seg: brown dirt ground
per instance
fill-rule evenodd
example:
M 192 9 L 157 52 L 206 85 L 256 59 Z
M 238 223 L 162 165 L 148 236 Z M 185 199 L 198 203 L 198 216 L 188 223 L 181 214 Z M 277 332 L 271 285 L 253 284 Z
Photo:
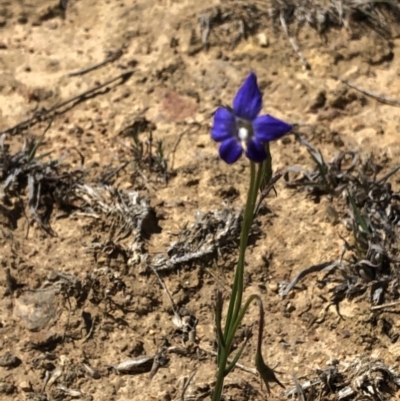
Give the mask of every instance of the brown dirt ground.
M 229 205 L 238 209 L 246 199 L 247 171 L 245 159 L 230 168 L 220 161 L 209 133 L 212 113 L 220 103 L 228 103 L 251 68 L 256 71 L 265 94 L 265 111 L 288 121 L 305 124 L 306 137 L 330 159 L 340 149 L 351 149 L 366 155 L 371 152 L 390 169 L 400 157 L 398 109 L 359 94 L 331 77 L 334 73 L 365 88 L 400 99 L 400 39 L 387 42 L 372 31 L 351 37 L 344 29 L 328 34 L 326 43 L 311 29 L 301 31 L 298 38 L 303 52 L 313 69 L 305 71 L 284 35 L 276 35 L 268 28 L 264 33 L 268 43 L 255 34 L 231 49 L 211 34 L 212 45 L 208 51 L 201 51 L 197 15 L 205 9 L 203 2 L 164 0 L 71 1 L 64 18 L 55 0 L 0 1 L 0 131 L 31 117 L 36 106 L 48 108 L 132 69 L 131 78 L 75 105 L 56 117 L 38 153 L 52 152 L 46 159 L 65 157 L 64 170 L 80 166 L 79 149 L 90 172 L 85 182 L 89 183 L 133 158 L 120 131 L 143 117 L 155 125 L 153 140 L 162 140 L 171 173 L 166 185 L 162 174 L 143 168 L 144 179 L 129 164 L 113 178 L 112 186 L 126 190 L 137 190 L 148 198 L 158 221 L 143 245 L 141 257 L 163 253 L 176 238 L 175 234 L 195 220 L 196 210 L 204 212 Z M 70 399 L 57 385 L 63 384 L 101 401 L 146 400 L 180 400 L 184 381 L 195 371 L 184 399 L 198 399 L 215 381 L 215 361 L 202 350 L 214 350 L 213 298 L 221 281 L 228 288 L 233 276 L 235 254 L 223 252 L 213 264 L 200 262 L 161 275 L 178 308 L 184 308 L 197 318 L 197 348 L 185 355 L 169 354 L 169 361 L 150 381 L 149 374 L 119 375 L 106 368 L 134 356 L 154 354 L 164 345 L 184 347 L 172 321 L 171 303 L 152 272 L 145 272 L 140 263 L 127 261 L 125 249 L 130 240 L 113 241 L 112 227 L 100 212 L 96 218 L 76 211 L 62 216 L 56 207 L 49 222 L 57 237 L 50 236 L 28 219 L 29 213 L 25 193 L 21 198 L 26 210 L 19 213 L 14 224 L 1 219 L 0 322 L 0 357 L 8 351 L 22 361 L 15 367 L 0 367 L 1 400 L 48 399 Z M 285 301 L 278 294 L 278 284 L 310 265 L 338 258 L 343 243 L 339 235 L 349 238 L 351 234 L 340 224 L 332 224 L 327 209 L 330 201 L 322 196 L 320 203 L 278 182 L 277 195 L 267 199 L 270 212 L 260 217 L 261 233 L 249 248 L 246 270 L 246 295 L 260 293 L 265 303 L 267 318 L 264 355 L 271 367 L 277 365 L 282 383 L 292 387 L 292 372 L 300 378 L 326 366 L 335 357 L 344 364 L 363 354 L 382 359 L 389 367 L 398 361 L 400 347 L 368 322 L 371 304 L 364 298 L 341 302 L 342 320 L 332 306 L 323 319 L 317 320 L 326 306 L 327 289 L 315 286 L 318 274 L 309 275 Z M 42 288 L 52 271 L 67 273 L 97 286 L 83 302 L 48 290 L 49 321 L 36 332 L 29 323 L 40 304 L 29 305 L 29 290 Z M 236 369 L 227 379 L 226 400 L 263 400 L 266 395 L 255 375 Z M 272 145 L 275 170 L 290 165 L 311 166 L 307 153 L 291 136 Z M 40 136 L 48 123 L 40 122 L 25 130 L 4 137 L 14 152 L 21 149 L 28 134 Z M 92 72 L 72 77 L 67 74 L 101 62 L 110 51 L 123 50 L 120 58 Z M 22 287 L 10 295 L 5 284 L 7 267 Z M 99 370 L 102 376 L 96 380 L 78 371 L 83 361 Z M 63 368 L 59 380 L 42 391 L 46 372 L 54 376 L 55 368 Z M 240 362 L 252 368 L 254 338 Z M 244 323 L 255 328 L 258 318 L 254 307 Z M 279 387 L 273 386 L 270 400 L 287 399 Z M 313 107 L 322 91 L 326 96 L 326 104 Z M 85 321 L 88 315 L 95 326 L 89 336 Z M 47 352 L 49 359 L 35 362 Z

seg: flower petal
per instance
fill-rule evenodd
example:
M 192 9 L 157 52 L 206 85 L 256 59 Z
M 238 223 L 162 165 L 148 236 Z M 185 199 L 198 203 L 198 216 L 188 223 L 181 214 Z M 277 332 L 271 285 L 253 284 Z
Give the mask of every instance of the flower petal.
M 220 156 L 226 163 L 231 164 L 237 161 L 242 154 L 243 150 L 241 145 L 239 141 L 235 139 L 230 138 L 222 142 L 220 146 L 219 151 Z
M 236 126 L 235 117 L 232 112 L 225 108 L 221 107 L 217 109 L 214 115 L 213 128 L 212 126 L 211 135 L 212 139 L 217 142 L 221 142 L 227 139 L 234 137 L 236 134 Z
M 233 107 L 234 111 L 237 116 L 246 120 L 251 121 L 255 119 L 261 110 L 262 106 L 262 95 L 258 86 L 256 74 L 253 71 L 246 79 L 236 95 L 233 102 Z
M 279 139 L 286 134 L 292 129 L 291 125 L 269 115 L 264 115 L 256 118 L 253 122 L 254 136 L 258 141 L 262 142 L 266 142 Z
M 262 162 L 267 159 L 268 155 L 263 144 L 256 139 L 254 138 L 247 142 L 247 146 L 246 157 L 255 162 L 258 163 Z

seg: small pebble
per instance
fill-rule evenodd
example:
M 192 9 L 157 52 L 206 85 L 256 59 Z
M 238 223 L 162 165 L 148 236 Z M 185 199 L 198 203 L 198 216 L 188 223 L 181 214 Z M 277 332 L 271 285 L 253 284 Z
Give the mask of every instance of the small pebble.
M 27 381 L 22 381 L 19 385 L 19 387 L 22 391 L 27 392 L 28 392 L 32 391 L 32 387 L 30 383 Z
M 265 33 L 264 32 L 257 34 L 257 38 L 260 46 L 265 48 L 269 46 L 269 41 Z
M 279 289 L 279 287 L 277 283 L 276 282 L 272 282 L 268 284 L 268 289 L 272 292 L 277 293 Z

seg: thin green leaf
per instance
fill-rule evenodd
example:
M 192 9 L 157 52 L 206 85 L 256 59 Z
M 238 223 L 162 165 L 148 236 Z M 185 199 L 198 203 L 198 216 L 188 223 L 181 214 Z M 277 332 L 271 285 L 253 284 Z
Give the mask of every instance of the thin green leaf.
M 234 358 L 225 369 L 225 376 L 227 376 L 233 369 L 240 358 L 247 343 L 249 339 L 247 337 L 245 341 L 237 353 Z
M 366 221 L 363 217 L 352 196 L 348 190 L 347 191 L 347 192 L 353 211 L 355 215 L 356 221 L 358 226 L 362 228 L 363 232 L 367 234 L 370 234 L 370 231 L 368 225 Z
M 221 349 L 225 349 L 225 342 L 224 335 L 223 335 L 221 323 L 222 319 L 222 314 L 223 302 L 222 295 L 220 291 L 217 291 L 217 296 L 215 310 L 215 321 L 217 334 L 218 346 L 218 353 L 219 355 Z
M 283 388 L 285 388 L 285 387 L 277 378 L 274 371 L 267 365 L 265 363 L 261 354 L 261 352 L 257 352 L 256 357 L 256 368 L 262 380 L 266 386 L 268 393 L 270 393 L 270 390 L 269 383 L 276 383 Z

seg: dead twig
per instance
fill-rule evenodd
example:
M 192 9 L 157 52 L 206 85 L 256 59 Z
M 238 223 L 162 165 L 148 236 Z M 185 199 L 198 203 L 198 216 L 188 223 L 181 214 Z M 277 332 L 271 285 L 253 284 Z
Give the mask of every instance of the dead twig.
M 107 56 L 103 61 L 86 68 L 78 71 L 69 73 L 68 75 L 69 77 L 80 76 L 100 68 L 117 60 L 121 57 L 123 53 L 123 49 L 119 49 L 115 51 L 110 51 Z
M 91 322 L 91 325 L 89 330 L 86 336 L 82 339 L 81 343 L 85 343 L 86 342 L 92 337 L 95 327 L 96 321 L 98 319 L 94 318 L 93 318 Z
M 150 265 L 152 270 L 156 276 L 160 284 L 163 288 L 167 295 L 171 304 L 174 315 L 172 319 L 172 323 L 182 332 L 184 339 L 187 334 L 187 337 L 190 342 L 194 342 L 196 337 L 196 331 L 197 319 L 193 316 L 182 316 L 178 312 L 175 304 L 166 286 L 162 280 L 158 273 L 154 267 Z
M 120 166 L 116 168 L 115 168 L 101 179 L 101 183 L 105 185 L 107 185 L 111 179 L 112 178 L 116 175 L 122 170 L 129 164 L 129 161 L 128 161 L 126 162 L 125 162 Z
M 180 317 L 177 311 L 177 309 L 171 295 L 170 294 L 167 288 L 162 280 L 159 275 L 156 269 L 151 265 L 150 266 L 150 267 L 154 273 L 161 286 L 162 286 L 168 297 L 171 304 L 172 309 L 174 313 L 174 315 L 178 316 L 180 320 Z
M 63 385 L 59 384 L 56 387 L 57 389 L 61 391 L 67 395 L 72 398 L 82 398 L 84 395 L 84 393 L 79 390 L 70 389 Z
M 356 90 L 365 95 L 375 99 L 376 100 L 382 103 L 396 107 L 400 107 L 400 101 L 396 99 L 388 97 L 384 95 L 364 89 L 347 80 L 343 79 L 336 75 L 332 75 L 332 78 L 338 80 L 349 87 Z
M 175 158 L 175 154 L 180 143 L 183 137 L 187 134 L 193 132 L 193 129 L 196 128 L 197 128 L 197 132 L 199 130 L 201 126 L 199 125 L 197 125 L 194 127 L 193 126 L 187 129 L 180 133 L 176 142 L 172 150 L 170 155 L 169 155 L 168 159 L 171 158 L 171 170 L 173 170 L 174 166 Z
M 280 172 L 276 172 L 272 177 L 270 181 L 267 185 L 262 191 L 259 197 L 259 199 L 257 205 L 255 209 L 255 215 L 257 215 L 263 202 L 269 194 L 274 187 L 274 186 L 282 176 L 283 174 Z
M 303 389 L 302 388 L 294 372 L 292 374 L 292 378 L 295 384 L 297 395 L 301 401 L 306 401 L 306 400 Z
M 158 192 L 154 185 L 152 185 L 146 176 L 141 170 L 140 168 L 136 167 L 136 170 L 143 180 L 143 182 L 147 189 L 150 193 L 157 198 L 158 198 Z
M 61 114 L 65 111 L 58 111 L 62 108 L 68 105 L 72 104 L 71 108 L 72 107 L 81 102 L 86 100 L 91 97 L 96 96 L 100 90 L 115 82 L 119 81 L 118 86 L 124 83 L 133 75 L 134 71 L 133 70 L 129 70 L 103 83 L 85 91 L 80 94 L 73 97 L 50 108 L 50 109 L 37 112 L 30 118 L 21 122 L 16 125 L 5 130 L 0 133 L 0 135 L 5 134 L 9 134 L 14 135 L 21 131 L 29 128 L 33 125 L 39 122 L 49 118 L 53 118 L 57 115 Z
M 396 302 L 392 302 L 380 305 L 372 306 L 371 305 L 371 309 L 372 311 L 379 310 L 391 307 L 400 305 L 400 301 L 394 301 Z
M 17 285 L 16 279 L 12 276 L 9 268 L 6 268 L 5 272 L 6 274 L 6 282 L 8 293 L 11 297 L 12 296 L 15 289 L 16 289 Z
M 123 373 L 135 374 L 148 373 L 150 374 L 150 379 L 154 376 L 157 371 L 159 367 L 165 366 L 168 362 L 167 358 L 163 356 L 162 352 L 152 356 L 146 356 L 146 355 L 124 361 L 114 365 L 108 366 L 116 372 L 120 374 Z
M 284 15 L 284 11 L 282 10 L 281 9 L 280 16 L 280 21 L 284 32 L 286 36 L 294 51 L 295 51 L 306 70 L 310 70 L 311 68 L 310 64 L 308 62 L 302 53 L 294 37 L 290 36 L 286 22 Z
M 227 284 L 223 283 L 221 279 L 214 273 L 213 274 L 212 270 L 206 267 L 207 272 L 213 277 L 217 284 L 227 292 L 230 294 L 231 293 L 231 289 Z
M 197 372 L 195 369 L 185 381 L 183 385 L 182 394 L 181 392 L 180 400 L 183 401 L 185 400 L 185 394 L 193 378 Z
M 337 261 L 328 261 L 330 262 L 319 263 L 321 264 L 314 265 L 305 269 L 304 269 L 297 274 L 290 284 L 288 284 L 286 288 L 282 291 L 281 296 L 285 296 L 290 292 L 300 279 L 301 279 L 307 275 L 313 273 L 321 271 L 329 271 L 339 266 L 339 262 Z
M 255 368 L 251 368 L 239 363 L 236 363 L 235 366 L 240 369 L 248 373 L 258 376 L 258 373 L 256 369 Z M 203 351 L 214 356 L 218 356 L 217 352 L 210 350 L 208 350 L 201 348 Z M 230 363 L 233 361 L 229 359 L 228 358 L 228 363 Z
M 400 165 L 397 166 L 391 170 L 386 174 L 380 178 L 380 179 L 376 181 L 377 184 L 381 184 L 385 183 L 388 179 L 398 171 L 400 170 Z

